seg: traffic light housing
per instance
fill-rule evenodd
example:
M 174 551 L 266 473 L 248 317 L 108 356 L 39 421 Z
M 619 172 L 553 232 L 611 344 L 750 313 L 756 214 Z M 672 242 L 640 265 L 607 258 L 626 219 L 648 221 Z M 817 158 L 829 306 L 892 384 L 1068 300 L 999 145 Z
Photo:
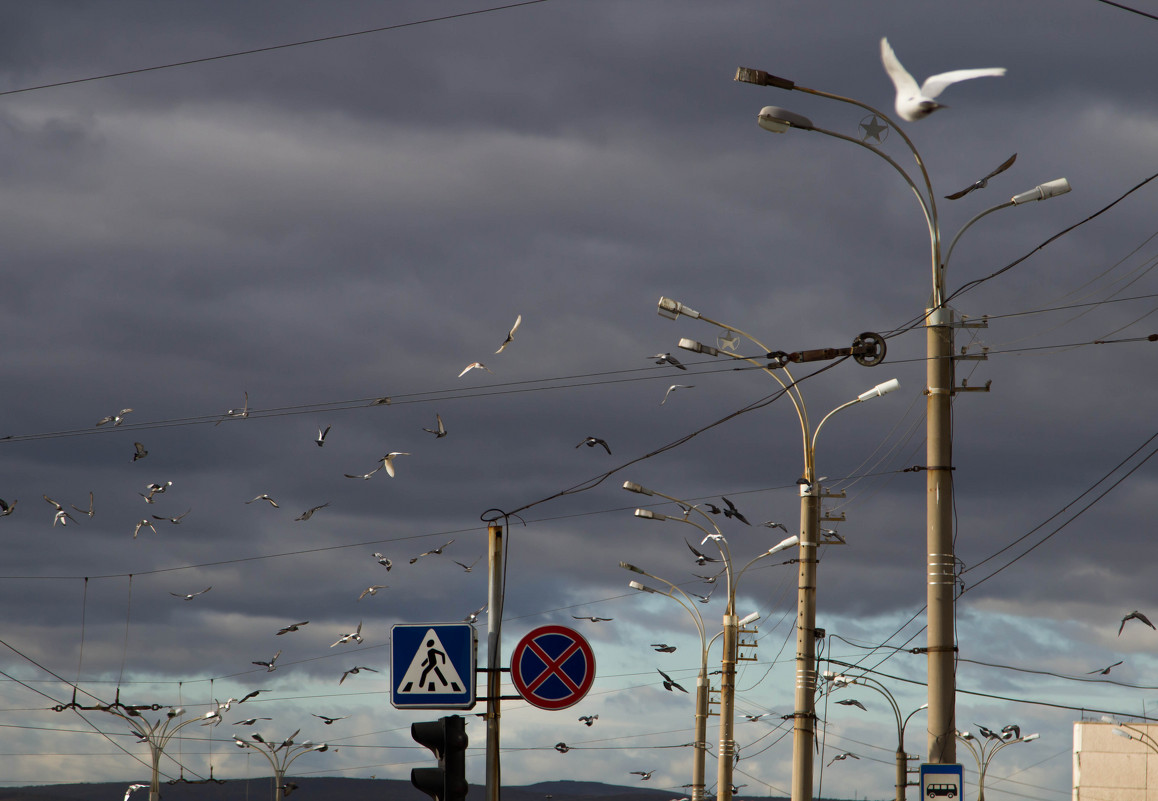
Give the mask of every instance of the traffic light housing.
M 469 741 L 465 731 L 465 719 L 454 714 L 435 721 L 415 722 L 411 724 L 412 739 L 431 750 L 438 759 L 438 768 L 414 768 L 411 772 L 411 781 L 414 786 L 437 801 L 464 801 L 469 787 L 465 775 L 465 752 Z

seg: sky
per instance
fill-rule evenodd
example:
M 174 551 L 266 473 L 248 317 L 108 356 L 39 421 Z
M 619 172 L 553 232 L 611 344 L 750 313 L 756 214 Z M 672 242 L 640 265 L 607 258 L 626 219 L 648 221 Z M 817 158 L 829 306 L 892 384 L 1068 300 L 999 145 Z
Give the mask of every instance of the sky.
M 752 67 L 892 113 L 893 89 L 879 59 L 882 36 L 916 79 L 956 68 L 1005 66 L 1007 74 L 949 86 L 937 113 L 903 126 L 928 167 L 944 243 L 980 213 L 1046 181 L 1067 177 L 1072 193 L 987 215 L 962 236 L 946 269 L 960 355 L 957 380 L 953 409 L 959 729 L 1017 725 L 1041 739 L 1003 749 L 988 771 L 990 798 L 1068 798 L 1074 721 L 1153 714 L 1156 632 L 1127 613 L 1158 614 L 1154 559 L 1156 298 L 1153 51 L 1156 21 L 1097 1 L 940 3 L 547 0 L 504 7 L 476 0 L 86 4 L 52 0 L 7 8 L 0 32 L 0 200 L 5 282 L 0 298 L 0 496 L 12 511 L 1 518 L 0 778 L 6 785 L 148 779 L 147 754 L 115 716 L 66 704 L 181 704 L 194 716 L 261 689 L 217 727 L 187 726 L 165 751 L 164 778 L 265 777 L 269 766 L 232 745 L 231 735 L 305 736 L 333 747 L 294 762 L 298 774 L 403 778 L 432 759 L 409 738 L 409 723 L 440 715 L 390 705 L 390 626 L 460 620 L 487 602 L 486 513 L 509 517 L 502 661 L 533 627 L 568 624 L 590 640 L 598 667 L 589 695 L 561 712 L 503 702 L 503 782 L 590 778 L 669 789 L 679 798 L 690 779 L 693 697 L 664 690 L 657 669 L 691 688 L 702 657 L 692 614 L 670 599 L 630 591 L 624 560 L 698 595 L 713 589 L 683 543 L 703 534 L 676 521 L 637 520 L 636 505 L 679 517 L 678 506 L 622 491 L 627 480 L 700 505 L 732 500 L 753 526 L 712 514 L 739 565 L 799 528 L 800 420 L 772 374 L 676 347 L 684 337 L 714 345 L 723 330 L 706 321 L 657 315 L 661 295 L 743 331 L 738 354 L 848 347 L 865 331 L 887 337 L 884 362 L 869 368 L 848 359 L 792 365 L 810 422 L 892 377 L 902 389 L 833 416 L 817 441 L 816 460 L 843 545 L 821 549 L 816 624 L 825 630 L 821 668 L 874 677 L 908 714 L 925 702 L 924 565 L 924 311 L 930 295 L 929 230 L 913 194 L 882 153 L 920 182 L 915 160 L 894 130 L 872 151 L 818 132 L 767 133 L 756 124 L 761 106 L 780 105 L 860 142 L 864 110 L 814 95 L 734 82 L 737 67 Z M 737 583 L 737 611 L 761 614 L 738 684 L 736 741 L 740 796 L 787 795 L 790 783 L 796 566 L 779 554 L 755 564 Z M 884 694 L 858 687 L 822 696 L 816 796 L 891 799 L 896 726 Z M 483 721 L 470 716 L 468 777 L 483 782 Z M 719 629 L 725 594 L 717 587 L 700 611 L 710 636 Z M 1015 165 L 959 200 L 944 200 L 1017 153 Z M 909 721 L 905 749 L 925 753 L 924 713 Z M 364 642 L 330 645 L 360 624 Z M 395 475 L 373 470 L 393 451 Z M 71 516 L 60 526 L 46 495 Z

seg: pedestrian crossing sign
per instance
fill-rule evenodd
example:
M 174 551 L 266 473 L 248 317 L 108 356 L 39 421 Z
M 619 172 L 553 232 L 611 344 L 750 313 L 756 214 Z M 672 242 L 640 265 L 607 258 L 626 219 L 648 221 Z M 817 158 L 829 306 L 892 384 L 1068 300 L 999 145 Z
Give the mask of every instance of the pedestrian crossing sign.
M 467 623 L 444 624 L 395 624 L 391 630 L 391 703 L 397 709 L 471 709 L 476 703 L 477 641 L 474 627 Z

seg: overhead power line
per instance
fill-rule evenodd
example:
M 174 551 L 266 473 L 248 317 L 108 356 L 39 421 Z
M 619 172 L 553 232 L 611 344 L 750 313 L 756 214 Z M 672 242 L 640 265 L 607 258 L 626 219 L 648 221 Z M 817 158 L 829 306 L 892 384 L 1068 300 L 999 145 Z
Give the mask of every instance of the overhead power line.
M 307 45 L 318 44 L 438 22 L 446 21 L 547 2 L 549 0 L 526 0 L 520 2 L 470 11 L 351 32 L 215 55 L 175 62 L 68 80 L 4 91 L 0 91 L 0 96 L 24 93 L 162 70 L 182 67 L 245 56 L 254 55 Z

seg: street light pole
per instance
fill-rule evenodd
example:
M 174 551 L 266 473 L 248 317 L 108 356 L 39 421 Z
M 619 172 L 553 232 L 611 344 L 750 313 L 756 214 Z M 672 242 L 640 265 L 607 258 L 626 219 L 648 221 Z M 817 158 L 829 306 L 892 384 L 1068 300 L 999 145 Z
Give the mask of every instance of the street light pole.
M 927 366 L 926 443 L 927 662 L 928 672 L 928 761 L 935 764 L 955 764 L 955 667 L 957 646 L 954 637 L 956 564 L 953 537 L 952 433 L 950 408 L 954 387 L 953 364 L 953 311 L 947 304 L 945 273 L 948 259 L 941 259 L 941 237 L 934 193 L 923 159 L 905 132 L 887 114 L 858 100 L 797 85 L 793 81 L 750 68 L 738 68 L 735 81 L 798 91 L 856 106 L 877 115 L 899 134 L 919 166 L 924 192 L 894 159 L 866 142 L 814 126 L 806 116 L 768 106 L 759 114 L 759 123 L 765 130 L 780 133 L 796 128 L 814 131 L 861 146 L 889 163 L 901 175 L 915 195 L 928 225 L 933 289 L 925 317 Z M 1070 191 L 1064 177 L 1015 196 L 1001 207 L 1050 197 Z
M 1039 734 L 1035 733 L 1030 735 L 1013 737 L 1005 737 L 992 733 L 986 736 L 986 740 L 979 740 L 968 731 L 957 731 L 956 738 L 965 744 L 975 758 L 979 775 L 978 784 L 979 788 L 978 801 L 984 801 L 985 781 L 989 765 L 996 753 L 1006 747 L 1015 743 L 1030 742 L 1039 738 Z M 987 752 L 987 743 L 990 747 Z
M 721 662 L 720 713 L 720 737 L 717 768 L 717 801 L 731 801 L 733 766 L 735 752 L 734 731 L 734 680 L 737 657 L 737 635 L 742 626 L 755 620 L 758 615 L 752 614 L 739 621 L 736 614 L 735 601 L 738 581 L 746 570 L 760 560 L 798 544 L 798 537 L 789 537 L 751 559 L 738 571 L 734 570 L 730 548 L 727 541 L 713 519 L 697 506 L 675 497 L 646 488 L 628 480 L 623 486 L 626 490 L 640 494 L 661 497 L 676 503 L 684 509 L 683 517 L 670 516 L 647 509 L 635 509 L 635 516 L 646 519 L 670 520 L 693 526 L 705 534 L 704 544 L 710 539 L 719 550 L 724 563 L 727 586 L 727 604 L 723 619 L 723 653 Z M 702 516 L 712 527 L 711 531 L 689 518 L 693 511 Z
M 889 690 L 880 682 L 867 676 L 852 677 L 844 675 L 839 675 L 827 670 L 823 675 L 831 684 L 833 689 L 841 688 L 853 685 L 859 685 L 878 692 L 887 699 L 894 714 L 897 727 L 898 739 L 895 764 L 895 801 L 905 801 L 908 783 L 908 756 L 904 743 L 904 734 L 909 720 L 917 713 L 928 708 L 928 703 L 924 704 L 903 717 L 899 704 Z
M 324 743 L 316 744 L 308 740 L 298 744 L 293 743 L 293 738 L 299 732 L 295 732 L 279 744 L 268 741 L 256 734 L 250 735 L 254 742 L 246 741 L 234 735 L 233 740 L 237 748 L 254 750 L 266 759 L 274 773 L 275 787 L 275 801 L 282 801 L 287 794 L 285 776 L 291 763 L 304 753 L 316 752 L 320 753 L 329 750 L 328 745 Z

